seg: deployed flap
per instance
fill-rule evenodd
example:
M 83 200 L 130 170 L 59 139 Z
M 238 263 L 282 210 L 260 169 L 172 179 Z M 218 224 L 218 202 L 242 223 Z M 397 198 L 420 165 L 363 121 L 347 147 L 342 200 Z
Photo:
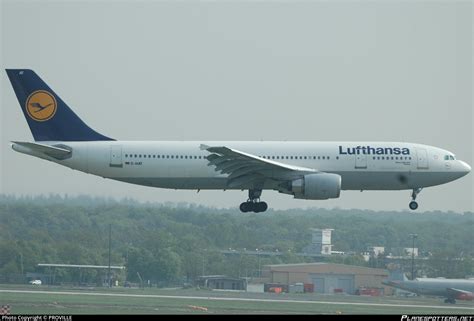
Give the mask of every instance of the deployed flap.
M 13 141 L 12 148 L 17 151 L 24 153 L 31 154 L 31 152 L 41 153 L 54 158 L 59 159 L 65 159 L 71 156 L 72 152 L 73 151 L 60 147 L 47 145 L 43 144 L 27 142 L 17 142 Z
M 261 157 L 223 146 L 213 147 L 201 144 L 200 148 L 211 153 L 207 158 L 209 161 L 208 166 L 215 166 L 215 170 L 229 175 L 228 187 L 238 187 L 251 182 L 261 183 L 267 179 L 280 180 L 287 180 L 296 178 L 311 173 L 317 173 L 318 170 L 302 167 L 286 164 L 262 158 Z

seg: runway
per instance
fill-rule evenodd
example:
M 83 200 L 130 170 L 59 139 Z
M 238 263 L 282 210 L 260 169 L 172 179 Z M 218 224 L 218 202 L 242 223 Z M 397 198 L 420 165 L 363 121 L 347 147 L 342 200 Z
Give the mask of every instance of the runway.
M 249 302 L 297 303 L 306 304 L 342 305 L 363 306 L 383 307 L 414 308 L 442 309 L 449 311 L 469 310 L 474 312 L 474 307 L 458 306 L 455 305 L 451 306 L 423 305 L 403 304 L 353 302 L 340 301 L 336 302 L 328 301 L 318 301 L 286 299 L 263 299 L 249 298 L 227 297 L 197 296 L 158 295 L 148 294 L 134 294 L 112 293 L 88 292 L 51 291 L 17 290 L 0 290 L 0 293 L 14 293 L 37 294 L 42 294 L 73 295 L 111 297 L 147 298 L 180 299 L 191 300 L 226 301 Z

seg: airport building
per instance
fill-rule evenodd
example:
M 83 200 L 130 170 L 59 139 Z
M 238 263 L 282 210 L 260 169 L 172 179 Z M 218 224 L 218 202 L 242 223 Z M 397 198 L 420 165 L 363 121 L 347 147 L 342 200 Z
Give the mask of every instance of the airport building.
M 313 254 L 332 255 L 332 250 L 331 237 L 333 229 L 321 229 L 311 228 L 312 236 L 312 240 L 310 244 L 303 249 L 303 253 Z
M 268 283 L 275 284 L 281 284 L 287 287 L 293 285 L 302 283 L 306 285 L 310 285 L 315 293 L 324 293 L 328 294 L 335 293 L 340 293 L 353 294 L 360 293 L 361 289 L 379 289 L 380 294 L 388 295 L 392 293 L 392 289 L 381 282 L 388 278 L 389 274 L 388 270 L 357 266 L 329 263 L 302 263 L 300 264 L 290 264 L 268 265 L 263 267 L 263 276 L 267 278 Z
M 200 276 L 197 280 L 197 285 L 204 288 L 214 289 L 227 290 L 246 290 L 247 286 L 246 280 L 242 278 L 234 278 L 222 275 L 211 275 L 209 276 Z

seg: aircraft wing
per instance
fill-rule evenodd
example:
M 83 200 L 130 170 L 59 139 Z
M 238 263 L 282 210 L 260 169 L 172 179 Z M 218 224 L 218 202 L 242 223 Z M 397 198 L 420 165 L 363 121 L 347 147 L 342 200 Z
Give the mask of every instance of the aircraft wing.
M 469 291 L 453 288 L 447 288 L 447 292 L 452 296 L 457 299 L 462 300 L 474 300 L 474 293 Z
M 224 146 L 213 147 L 205 145 L 201 145 L 201 150 L 206 150 L 211 154 L 207 156 L 208 162 L 208 166 L 214 166 L 216 171 L 229 175 L 228 186 L 232 188 L 239 187 L 249 183 L 262 183 L 269 179 L 279 181 L 285 181 L 299 178 L 304 175 L 317 173 L 320 172 L 314 169 L 286 164 L 267 159 Z

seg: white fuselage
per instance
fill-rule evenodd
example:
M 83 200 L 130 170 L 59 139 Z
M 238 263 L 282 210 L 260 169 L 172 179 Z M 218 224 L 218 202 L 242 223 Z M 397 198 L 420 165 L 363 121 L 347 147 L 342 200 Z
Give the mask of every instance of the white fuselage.
M 455 180 L 467 174 L 471 168 L 465 163 L 455 159 L 453 154 L 443 149 L 421 144 L 386 142 L 230 142 L 128 141 L 98 141 L 96 142 L 43 142 L 50 145 L 61 145 L 72 149 L 72 156 L 64 160 L 58 160 L 48 156 L 42 157 L 68 167 L 88 173 L 120 181 L 153 187 L 177 189 L 232 189 L 227 186 L 227 176 L 216 171 L 214 166 L 209 166 L 206 157 L 210 152 L 200 149 L 201 143 L 213 146 L 225 146 L 280 163 L 314 169 L 318 171 L 337 174 L 342 177 L 342 190 L 396 190 L 420 188 L 442 184 Z M 278 189 L 278 182 L 268 179 L 262 189 Z M 240 186 L 235 189 L 247 189 L 253 186 Z

